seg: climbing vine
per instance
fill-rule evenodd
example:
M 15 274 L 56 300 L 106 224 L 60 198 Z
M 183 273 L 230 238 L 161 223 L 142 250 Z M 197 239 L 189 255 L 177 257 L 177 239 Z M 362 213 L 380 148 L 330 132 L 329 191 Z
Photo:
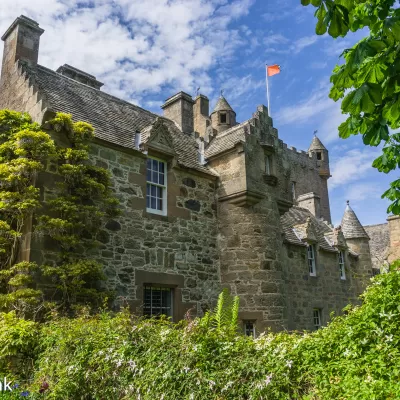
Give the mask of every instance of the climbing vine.
M 33 123 L 29 115 L 0 109 L 0 310 L 14 309 L 22 315 L 34 317 L 50 301 L 60 310 L 70 313 L 76 305 L 83 304 L 97 305 L 110 295 L 97 284 L 104 279 L 101 264 L 90 257 L 90 252 L 97 246 L 96 235 L 106 219 L 118 215 L 118 201 L 112 196 L 110 176 L 107 170 L 91 165 L 89 159 L 89 146 L 94 137 L 93 127 L 85 122 L 73 122 L 71 115 L 59 113 L 44 126 L 53 133 L 52 137 L 37 124 Z M 42 254 L 49 255 L 40 266 L 26 258 L 25 250 L 30 236 L 42 246 Z M 42 175 L 46 182 L 45 189 L 36 183 Z M 45 294 L 39 288 L 38 281 L 46 286 Z M 40 189 L 47 194 L 41 199 Z

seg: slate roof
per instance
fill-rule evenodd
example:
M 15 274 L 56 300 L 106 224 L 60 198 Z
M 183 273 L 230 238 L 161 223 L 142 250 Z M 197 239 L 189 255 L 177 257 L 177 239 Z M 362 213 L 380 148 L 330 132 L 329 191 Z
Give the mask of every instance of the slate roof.
M 342 219 L 341 225 L 343 234 L 346 239 L 355 238 L 369 238 L 369 237 L 365 230 L 358 219 L 355 213 L 350 206 L 348 202 Z
M 311 218 L 311 222 L 314 226 L 319 246 L 321 248 L 327 251 L 336 252 L 338 250 L 328 242 L 324 235 L 326 233 L 330 233 L 334 230 L 329 227 L 326 223 L 314 217 L 310 211 L 304 208 L 293 206 L 285 214 L 281 216 L 281 223 L 284 236 L 287 242 L 297 245 L 306 246 L 307 244 L 302 241 L 296 234 L 293 228 L 295 225 L 307 223 L 307 218 Z
M 311 143 L 310 147 L 309 147 L 308 151 L 317 150 L 326 150 L 326 148 L 325 147 L 317 136 L 314 136 Z
M 221 133 L 214 137 L 207 147 L 205 151 L 205 157 L 208 158 L 228 150 L 234 148 L 237 143 L 241 142 L 245 142 L 245 134 L 246 136 L 245 126 L 246 122 L 242 124 L 237 125 L 230 129 Z
M 212 113 L 219 111 L 234 111 L 227 101 L 224 96 L 220 96 Z
M 47 105 L 53 112 L 63 112 L 72 114 L 74 120 L 82 120 L 91 124 L 95 129 L 95 135 L 102 140 L 129 148 L 134 148 L 136 133 L 149 129 L 159 116 L 135 105 L 67 77 L 45 67 L 38 65 L 34 68 L 21 63 L 30 77 L 32 77 Z M 173 122 L 169 121 L 168 126 L 172 134 L 174 148 L 180 165 L 215 175 L 210 169 L 200 164 L 198 160 L 198 145 L 194 138 L 181 132 Z

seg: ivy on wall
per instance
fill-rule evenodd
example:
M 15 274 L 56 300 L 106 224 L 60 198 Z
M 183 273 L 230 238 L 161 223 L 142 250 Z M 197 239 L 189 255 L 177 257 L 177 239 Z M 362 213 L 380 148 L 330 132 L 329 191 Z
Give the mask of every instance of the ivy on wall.
M 60 113 L 46 123 L 46 131 L 54 132 L 52 136 L 31 120 L 30 115 L 7 110 L 0 110 L 0 309 L 5 310 L 15 309 L 20 315 L 35 318 L 51 304 L 58 310 L 69 313 L 76 305 L 83 304 L 99 305 L 109 295 L 96 284 L 104 278 L 101 264 L 85 256 L 85 251 L 92 249 L 97 245 L 96 236 L 106 219 L 118 215 L 118 200 L 112 195 L 110 176 L 106 169 L 90 165 L 89 159 L 89 146 L 94 137 L 93 127 L 85 122 L 73 122 L 71 115 Z M 35 238 L 40 236 L 51 238 L 52 248 L 42 250 L 53 252 L 52 262 L 41 266 L 30 261 L 24 253 L 25 242 L 32 232 Z M 49 165 L 53 176 L 50 199 L 40 202 L 40 188 L 36 185 L 40 173 L 50 173 Z M 38 279 L 48 280 L 46 295 L 35 287 Z

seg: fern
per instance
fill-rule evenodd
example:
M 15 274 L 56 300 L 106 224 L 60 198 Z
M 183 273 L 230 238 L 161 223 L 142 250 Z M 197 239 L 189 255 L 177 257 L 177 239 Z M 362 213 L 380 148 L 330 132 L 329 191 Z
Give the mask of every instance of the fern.
M 235 295 L 234 299 L 230 294 L 229 291 L 226 287 L 219 295 L 217 305 L 213 312 L 208 311 L 201 320 L 200 325 L 208 329 L 210 328 L 219 332 L 229 333 L 234 334 L 237 332 L 238 316 L 239 308 L 239 297 Z

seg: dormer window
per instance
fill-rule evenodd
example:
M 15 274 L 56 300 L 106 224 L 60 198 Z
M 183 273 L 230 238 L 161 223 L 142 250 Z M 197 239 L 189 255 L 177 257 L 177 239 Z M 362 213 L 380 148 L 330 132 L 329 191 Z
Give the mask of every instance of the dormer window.
M 220 113 L 219 116 L 221 125 L 222 124 L 226 124 L 227 122 L 227 114 L 225 113 Z
M 167 192 L 166 169 L 166 163 L 160 160 L 152 158 L 147 158 L 147 164 L 146 207 L 147 212 L 155 214 L 166 215 L 167 211 Z
M 322 152 L 318 152 L 316 153 L 317 157 L 317 160 L 322 160 Z

